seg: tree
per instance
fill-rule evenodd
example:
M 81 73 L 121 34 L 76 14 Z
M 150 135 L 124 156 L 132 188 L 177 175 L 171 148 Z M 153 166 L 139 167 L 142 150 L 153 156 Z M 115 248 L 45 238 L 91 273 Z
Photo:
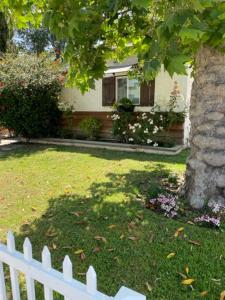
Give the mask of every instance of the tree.
M 8 36 L 8 28 L 6 20 L 5 15 L 4 13 L 0 11 L 0 54 L 3 53 L 5 53 L 7 48 Z
M 224 116 L 225 98 L 225 0 L 101 0 L 69 0 L 63 3 L 57 0 L 35 1 L 41 3 L 45 13 L 44 22 L 58 39 L 66 39 L 66 46 L 64 56 L 70 66 L 69 81 L 76 84 L 83 92 L 89 87 L 93 87 L 95 79 L 101 78 L 106 68 L 106 60 L 113 58 L 120 60 L 129 55 L 137 55 L 139 62 L 139 70 L 135 72 L 142 79 L 149 80 L 156 76 L 162 63 L 171 76 L 175 73 L 185 74 L 188 65 L 193 68 L 194 83 L 193 87 L 190 112 L 191 126 L 191 153 L 187 165 L 185 192 L 186 196 L 194 207 L 199 208 L 203 206 L 206 201 L 225 201 L 225 120 Z

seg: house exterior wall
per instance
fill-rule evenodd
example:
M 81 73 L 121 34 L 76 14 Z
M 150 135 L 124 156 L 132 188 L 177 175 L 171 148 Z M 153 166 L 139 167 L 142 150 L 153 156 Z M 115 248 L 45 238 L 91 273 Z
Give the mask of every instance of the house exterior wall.
M 65 88 L 62 93 L 61 98 L 61 102 L 63 102 L 66 107 L 70 107 L 73 109 L 74 113 L 73 117 L 74 131 L 79 134 L 79 122 L 84 118 L 88 116 L 94 116 L 100 119 L 103 125 L 100 136 L 110 138 L 112 125 L 111 118 L 109 118 L 109 113 L 113 111 L 112 106 L 102 106 L 102 80 L 98 80 L 95 85 L 95 89 L 92 89 L 83 95 L 81 93 L 77 88 Z M 163 66 L 162 66 L 161 70 L 155 80 L 155 86 L 154 105 L 158 105 L 161 111 L 167 111 L 170 100 L 170 95 L 174 88 L 175 82 L 177 82 L 181 95 L 176 107 L 175 111 L 180 112 L 178 111 L 188 110 L 191 95 L 192 81 L 193 81 L 190 75 L 186 76 L 174 75 L 172 79 L 166 71 L 165 73 Z M 169 135 L 173 137 L 176 142 L 180 144 L 188 144 L 190 125 L 188 113 L 183 125 L 176 127 L 170 129 Z M 134 57 L 130 57 L 123 64 L 111 61 L 106 64 L 110 67 L 120 67 L 135 64 L 138 60 Z M 151 106 L 135 106 L 135 112 L 147 112 L 151 110 Z M 116 76 L 121 76 L 126 75 L 126 73 L 117 73 Z M 104 76 L 112 76 L 112 74 L 108 74 Z
M 170 98 L 170 94 L 172 91 L 174 86 L 174 82 L 177 81 L 182 96 L 181 96 L 177 106 L 176 111 L 181 111 L 185 109 L 187 98 L 188 93 L 189 95 L 188 88 L 190 91 L 190 87 L 188 84 L 189 76 L 184 76 L 174 75 L 172 79 L 168 73 L 163 70 L 162 67 L 161 71 L 155 80 L 155 105 L 159 105 L 162 111 L 166 111 L 167 110 Z M 112 107 L 108 106 L 102 106 L 102 80 L 96 81 L 95 89 L 92 89 L 88 92 L 82 95 L 78 89 L 74 88 L 65 88 L 62 93 L 61 100 L 64 103 L 68 106 L 73 106 L 75 111 L 91 111 L 108 112 L 112 111 Z M 135 111 L 141 111 L 145 112 L 150 110 L 152 107 L 146 107 L 136 106 Z M 123 73 L 119 75 L 124 75 Z

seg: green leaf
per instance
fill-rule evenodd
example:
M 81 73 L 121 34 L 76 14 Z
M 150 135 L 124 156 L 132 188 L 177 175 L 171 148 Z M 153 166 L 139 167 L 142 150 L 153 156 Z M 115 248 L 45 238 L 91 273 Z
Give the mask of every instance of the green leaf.
M 172 77 L 174 73 L 186 75 L 187 74 L 186 69 L 185 63 L 186 63 L 191 60 L 190 59 L 188 56 L 184 55 L 180 54 L 182 55 L 175 56 L 167 59 L 164 64 L 166 69 L 170 75 Z
M 201 30 L 192 28 L 184 28 L 180 30 L 179 35 L 184 43 L 185 41 L 186 40 L 191 41 L 189 40 L 195 41 L 199 41 L 204 34 L 205 32 Z
M 139 8 L 143 8 L 147 9 L 149 5 L 149 0 L 133 0 L 132 3 L 133 8 L 135 6 Z
M 151 59 L 153 60 L 145 61 L 144 64 L 144 76 L 146 80 L 150 80 L 154 79 L 159 71 L 160 71 L 161 65 L 160 61 L 156 59 Z

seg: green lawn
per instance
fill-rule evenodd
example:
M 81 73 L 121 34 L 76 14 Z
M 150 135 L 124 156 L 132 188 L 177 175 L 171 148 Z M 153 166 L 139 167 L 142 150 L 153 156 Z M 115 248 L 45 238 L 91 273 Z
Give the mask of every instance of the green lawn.
M 146 198 L 164 177 L 174 173 L 181 175 L 185 169 L 186 151 L 175 157 L 94 150 L 76 149 L 65 147 L 51 147 L 24 145 L 12 151 L 0 151 L 0 239 L 4 241 L 6 233 L 10 228 L 16 233 L 17 247 L 21 249 L 24 237 L 29 236 L 33 244 L 34 256 L 39 259 L 43 246 L 48 245 L 52 253 L 54 267 L 61 269 L 61 263 L 65 254 L 69 254 L 73 262 L 75 277 L 82 281 L 85 279 L 83 274 L 91 263 L 94 267 L 98 276 L 98 290 L 114 296 L 119 289 L 123 285 L 147 295 L 148 299 L 158 300 L 163 299 L 202 299 L 200 292 L 208 291 L 207 299 L 219 299 L 220 292 L 225 289 L 225 236 L 223 232 L 199 227 L 168 219 L 149 210 L 145 209 L 144 203 Z M 189 267 L 189 276 L 195 279 L 193 286 L 194 290 L 181 284 L 182 277 L 177 272 L 184 273 L 187 266 Z M 184 227 L 185 236 L 175 238 L 174 233 L 180 227 Z M 80 249 L 84 251 L 85 259 L 81 259 L 80 255 L 75 252 Z M 167 255 L 173 251 L 177 254 L 172 258 L 168 260 Z M 191 244 L 190 240 L 199 241 L 200 245 Z M 99 235 L 103 240 L 95 240 Z

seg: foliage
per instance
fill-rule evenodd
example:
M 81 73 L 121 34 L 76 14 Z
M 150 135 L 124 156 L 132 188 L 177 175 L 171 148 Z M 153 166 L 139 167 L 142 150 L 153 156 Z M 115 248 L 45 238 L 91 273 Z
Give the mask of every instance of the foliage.
M 166 217 L 172 218 L 176 217 L 179 209 L 179 205 L 177 202 L 177 197 L 172 195 L 167 195 L 160 194 L 157 198 L 153 198 L 149 200 L 149 205 L 151 209 L 158 210 L 162 211 Z
M 17 31 L 15 36 L 16 38 L 14 39 L 16 44 L 19 48 L 29 52 L 30 53 L 35 53 L 39 56 L 42 52 L 47 51 L 54 49 L 56 55 L 56 59 L 60 58 L 61 52 L 63 51 L 64 47 L 64 42 L 62 41 L 57 41 L 54 36 L 54 35 L 50 33 L 48 29 L 42 26 L 38 28 L 35 27 L 31 25 L 30 24 L 29 28 L 24 28 Z M 56 52 L 58 51 L 59 53 Z
M 17 2 L 5 0 L 0 2 L 0 11 L 6 11 L 15 17 L 15 21 L 19 27 L 24 27 L 31 21 L 36 24 L 40 24 L 43 16 L 45 24 L 58 40 L 66 40 L 65 57 L 70 66 L 69 79 L 71 84 L 76 84 L 82 91 L 86 91 L 89 87 L 93 87 L 95 80 L 101 78 L 107 67 L 105 62 L 109 59 L 115 59 L 119 61 L 130 55 L 138 55 L 138 65 L 136 72 L 139 77 L 149 80 L 156 76 L 162 64 L 171 75 L 175 73 L 186 74 L 186 63 L 194 64 L 197 51 L 206 45 L 224 52 L 225 10 L 224 1 L 212 0 L 140 0 L 130 1 L 104 0 L 100 2 L 90 1 L 69 0 L 63 3 L 57 0 L 37 0 L 28 2 L 24 0 Z
M 224 52 L 224 35 L 225 27 L 224 23 L 225 9 L 224 1 L 212 0 L 163 0 L 111 1 L 105 0 L 100 2 L 71 0 L 63 4 L 59 1 L 53 0 L 50 8 L 45 15 L 45 22 L 58 38 L 65 38 L 67 43 L 65 56 L 70 65 L 70 83 L 76 83 L 83 92 L 89 87 L 93 87 L 95 79 L 101 78 L 106 68 L 107 59 L 115 58 L 121 60 L 130 55 L 137 55 L 139 60 L 137 71 L 139 76 L 149 80 L 156 76 L 162 64 L 171 75 L 175 73 L 186 74 L 186 63 L 194 63 L 196 52 L 203 46 L 209 46 Z
M 150 112 L 140 113 L 131 113 L 127 112 L 115 113 L 110 116 L 113 122 L 112 132 L 114 136 L 116 136 L 120 141 L 128 143 L 143 144 L 158 146 L 159 142 L 161 143 L 159 135 L 173 124 L 183 123 L 184 119 L 184 112 L 174 112 L 172 109 L 167 112 L 162 112 L 158 111 L 158 107 L 154 107 Z
M 0 11 L 0 54 L 3 53 L 5 53 L 7 49 L 8 33 L 8 28 L 6 20 L 5 15 L 4 13 Z
M 118 101 L 114 103 L 113 108 L 117 109 L 118 112 L 123 111 L 127 112 L 131 112 L 133 111 L 135 106 L 134 105 L 132 101 L 129 99 L 127 98 L 123 98 Z
M 32 28 L 30 25 L 30 28 L 24 29 L 19 30 L 17 33 L 18 44 L 20 48 L 36 53 L 38 55 L 45 51 L 46 47 L 50 46 L 50 35 L 49 31 L 45 28 L 41 27 L 42 28 Z
M 221 220 L 224 219 L 225 213 L 225 205 L 216 202 L 212 202 L 208 204 L 208 207 L 205 214 L 202 215 L 195 218 L 195 222 L 204 225 L 212 226 L 216 227 L 220 227 L 221 223 Z
M 84 118 L 79 124 L 79 127 L 82 133 L 86 135 L 88 139 L 92 140 L 96 138 L 97 137 L 102 124 L 100 120 L 94 117 L 86 117 L 88 118 Z
M 0 61 L 0 80 L 2 87 L 1 86 L 0 105 L 0 121 L 4 126 L 13 130 L 18 135 L 22 135 L 26 137 L 32 137 L 47 136 L 55 134 L 59 123 L 59 119 L 61 114 L 58 108 L 58 97 L 62 87 L 59 77 L 61 73 L 60 68 L 58 65 L 52 63 L 48 58 L 44 57 L 37 58 L 36 56 L 22 55 L 17 56 L 7 55 Z

